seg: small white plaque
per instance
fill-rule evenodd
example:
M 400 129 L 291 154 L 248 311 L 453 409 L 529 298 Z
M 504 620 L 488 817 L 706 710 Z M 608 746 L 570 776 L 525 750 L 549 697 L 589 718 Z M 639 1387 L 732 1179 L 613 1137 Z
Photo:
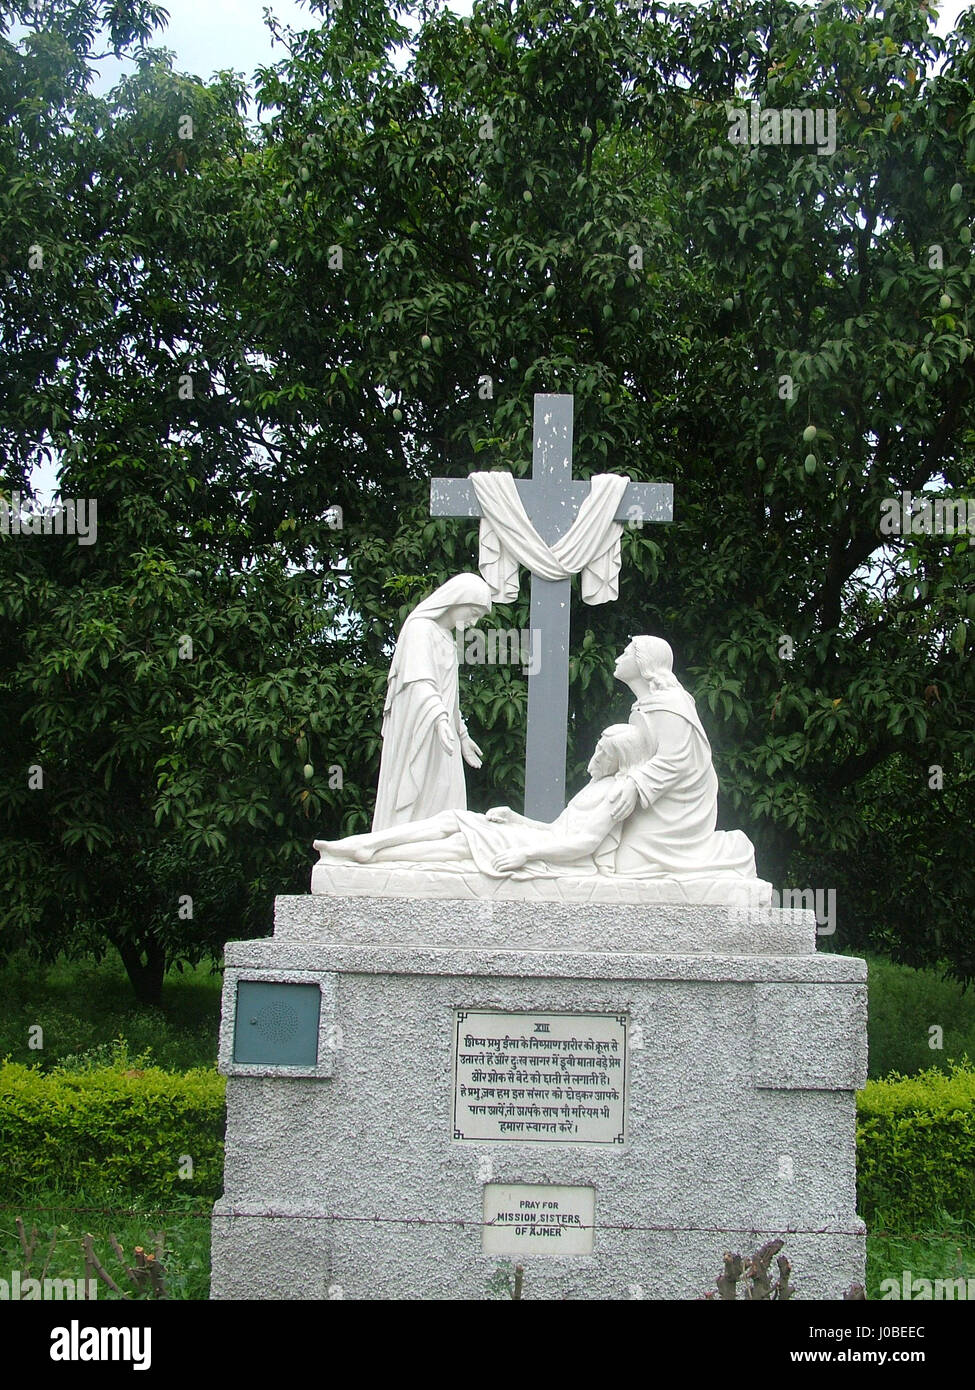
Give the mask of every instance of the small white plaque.
M 482 1252 L 488 1254 L 526 1255 L 531 1254 L 562 1256 L 593 1253 L 595 1191 L 593 1187 L 525 1184 L 489 1184 L 484 1186 L 484 1224 L 482 1230 Z
M 460 1141 L 510 1140 L 531 1143 L 623 1145 L 626 1141 L 627 1015 L 587 1013 L 516 1013 L 460 1009 L 455 1011 L 453 1123 L 453 1139 Z

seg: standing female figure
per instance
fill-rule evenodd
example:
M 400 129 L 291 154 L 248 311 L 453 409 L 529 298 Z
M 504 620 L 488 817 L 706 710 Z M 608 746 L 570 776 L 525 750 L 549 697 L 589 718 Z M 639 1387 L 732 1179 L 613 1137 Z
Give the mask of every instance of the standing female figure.
M 472 624 L 491 610 L 491 591 L 485 580 L 471 573 L 453 576 L 417 606 L 403 624 L 390 667 L 383 717 L 383 742 L 373 832 L 431 817 L 447 809 L 467 809 L 464 762 L 476 768 L 481 766 L 481 751 L 469 736 L 460 712 L 457 658 L 453 632 Z

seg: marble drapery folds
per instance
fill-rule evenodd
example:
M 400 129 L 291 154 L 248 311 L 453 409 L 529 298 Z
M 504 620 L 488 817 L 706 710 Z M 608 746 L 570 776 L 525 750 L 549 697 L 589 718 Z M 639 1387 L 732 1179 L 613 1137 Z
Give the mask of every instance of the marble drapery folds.
M 520 564 L 544 580 L 562 580 L 580 571 L 583 601 L 592 606 L 616 600 L 618 594 L 622 524 L 613 520 L 630 480 L 625 475 L 605 474 L 592 477 L 590 492 L 569 529 L 551 547 L 544 542 L 528 517 L 511 474 L 504 472 L 482 472 L 469 475 L 481 510 L 479 568 L 498 602 L 511 602 L 518 596 Z
M 399 634 L 388 678 L 382 729 L 383 742 L 375 811 L 372 826 L 375 831 L 436 815 L 444 809 L 466 809 L 466 787 L 461 742 L 467 732 L 459 707 L 457 655 L 451 631 L 436 620 L 458 605 L 475 604 L 490 612 L 491 596 L 487 583 L 475 574 L 454 576 L 418 605 L 408 616 Z M 448 753 L 438 737 L 437 725 L 444 713 L 453 736 L 453 748 Z

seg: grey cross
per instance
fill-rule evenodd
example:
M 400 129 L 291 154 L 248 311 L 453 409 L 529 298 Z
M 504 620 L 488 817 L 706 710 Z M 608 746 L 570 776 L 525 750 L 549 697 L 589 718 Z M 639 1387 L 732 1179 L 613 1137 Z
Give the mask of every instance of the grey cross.
M 531 632 L 540 634 L 541 652 L 532 654 L 533 671 L 529 676 L 526 748 L 525 815 L 549 823 L 564 809 L 567 732 L 570 610 L 570 579 L 548 581 L 532 573 L 530 621 Z M 573 396 L 537 394 L 534 398 L 534 441 L 531 478 L 515 480 L 525 511 L 542 540 L 551 546 L 569 529 L 590 489 L 589 482 L 572 480 Z M 673 485 L 629 483 L 615 515 L 616 521 L 665 522 L 673 520 Z M 432 478 L 431 483 L 431 515 L 447 517 L 480 517 L 480 509 L 469 479 Z

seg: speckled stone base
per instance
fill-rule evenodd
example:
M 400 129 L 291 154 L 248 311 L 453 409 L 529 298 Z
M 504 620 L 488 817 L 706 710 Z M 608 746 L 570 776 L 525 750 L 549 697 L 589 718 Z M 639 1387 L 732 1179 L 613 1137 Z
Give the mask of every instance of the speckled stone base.
M 726 1249 L 747 1253 L 782 1231 L 797 1299 L 837 1298 L 864 1274 L 865 1232 L 855 1213 L 855 1091 L 866 1079 L 866 970 L 863 961 L 816 953 L 813 913 L 763 912 L 750 919 L 718 907 L 572 907 L 562 904 L 432 902 L 279 898 L 274 939 L 229 943 L 221 1053 L 229 1077 L 225 1193 L 214 1209 L 212 1298 L 483 1299 L 506 1256 L 482 1253 L 484 1184 L 566 1185 L 595 1188 L 592 1253 L 525 1255 L 525 1298 L 696 1299 L 713 1288 Z M 454 1139 L 454 1010 L 599 1014 L 628 1018 L 625 1144 Z M 233 1047 L 236 980 L 321 980 L 336 1049 L 316 1075 L 234 1074 Z

